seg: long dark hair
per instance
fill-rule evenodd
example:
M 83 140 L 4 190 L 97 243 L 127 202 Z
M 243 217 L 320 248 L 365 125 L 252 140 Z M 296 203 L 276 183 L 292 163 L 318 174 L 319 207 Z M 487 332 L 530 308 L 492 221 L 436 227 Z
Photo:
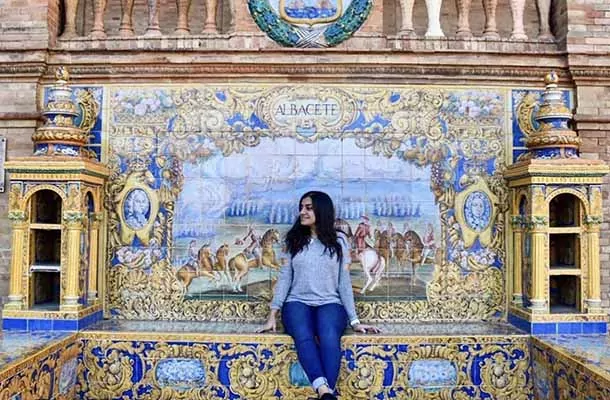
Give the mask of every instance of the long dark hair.
M 299 201 L 299 208 L 304 198 L 311 197 L 315 218 L 316 236 L 325 247 L 324 252 L 328 251 L 331 257 L 336 254 L 338 262 L 343 258 L 342 248 L 338 241 L 337 231 L 334 226 L 335 218 L 335 211 L 333 203 L 330 197 L 326 193 L 318 191 L 311 191 L 304 194 Z M 311 228 L 301 224 L 300 215 L 286 235 L 286 244 L 287 248 L 292 258 L 301 251 L 308 245 L 311 234 Z

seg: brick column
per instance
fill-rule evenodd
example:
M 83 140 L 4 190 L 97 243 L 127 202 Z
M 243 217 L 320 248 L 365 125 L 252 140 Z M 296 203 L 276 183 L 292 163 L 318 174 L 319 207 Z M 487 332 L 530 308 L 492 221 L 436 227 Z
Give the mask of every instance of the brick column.
M 599 159 L 610 162 L 610 79 L 610 56 L 610 31 L 604 30 L 610 23 L 610 0 L 587 0 L 585 1 L 567 1 L 567 34 L 566 45 L 570 72 L 574 79 L 576 87 L 576 110 L 575 115 L 576 129 L 582 139 L 581 154 L 582 158 Z M 600 248 L 601 292 L 602 306 L 606 312 L 610 311 L 610 206 L 608 199 L 610 192 L 610 177 L 605 176 L 603 188 L 603 222 L 600 227 Z
M 248 4 L 248 0 L 229 0 L 230 4 L 232 19 L 230 33 L 231 34 L 230 45 L 233 48 L 249 49 L 254 48 L 269 47 L 271 39 L 267 38 L 266 34 L 259 29 L 254 20 L 250 14 Z
M 577 130 L 583 142 L 581 148 L 581 158 L 600 159 L 610 163 L 610 109 L 598 114 L 579 114 L 575 115 Z M 601 293 L 602 307 L 606 312 L 610 311 L 610 206 L 609 202 L 610 188 L 610 176 L 605 176 L 603 190 L 603 216 L 604 220 L 601 226 L 599 239 L 600 247 Z M 577 98 L 592 96 L 589 100 L 582 99 L 583 109 L 595 109 L 594 104 L 601 105 L 601 101 L 596 101 L 597 96 L 588 90 L 579 88 L 576 92 L 580 94 Z M 605 101 L 610 101 L 610 88 L 597 88 L 592 91 L 607 97 Z
M 358 31 L 356 31 L 352 37 L 338 47 L 351 48 L 385 48 L 387 45 L 387 41 L 383 31 L 384 30 L 383 11 L 383 0 L 372 0 L 373 4 L 368 17 Z

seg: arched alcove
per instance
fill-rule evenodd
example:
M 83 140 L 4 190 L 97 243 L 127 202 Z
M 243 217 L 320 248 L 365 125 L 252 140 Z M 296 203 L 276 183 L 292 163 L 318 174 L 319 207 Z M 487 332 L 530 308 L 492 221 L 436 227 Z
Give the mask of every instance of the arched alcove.
M 29 257 L 28 261 L 31 290 L 29 302 L 32 308 L 50 310 L 59 309 L 60 299 L 61 253 L 62 231 L 61 227 L 62 199 L 58 193 L 50 189 L 41 189 L 31 195 L 29 201 L 30 218 L 29 241 Z
M 576 194 L 564 192 L 551 198 L 549 202 L 549 291 L 549 305 L 552 313 L 581 312 L 582 308 L 581 288 L 583 270 L 581 262 L 583 235 L 581 228 L 585 206 Z

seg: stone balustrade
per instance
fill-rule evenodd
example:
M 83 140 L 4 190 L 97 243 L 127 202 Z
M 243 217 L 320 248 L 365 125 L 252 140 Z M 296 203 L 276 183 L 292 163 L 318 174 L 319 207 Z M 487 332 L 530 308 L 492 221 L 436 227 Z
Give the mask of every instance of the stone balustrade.
M 372 13 L 361 30 L 361 34 L 385 36 L 400 40 L 419 39 L 423 38 L 436 40 L 446 38 L 462 40 L 553 42 L 551 14 L 551 0 L 474 0 L 375 0 Z M 165 2 L 155 0 L 64 0 L 65 18 L 60 40 L 84 39 L 92 41 L 135 38 L 144 39 L 175 37 L 179 38 L 190 37 L 218 38 L 241 33 L 255 34 L 259 31 L 249 13 L 248 0 L 171 0 Z M 482 26 L 482 31 L 471 27 L 476 24 Z M 497 28 L 500 21 L 502 29 Z M 420 28 L 425 24 L 425 31 Z

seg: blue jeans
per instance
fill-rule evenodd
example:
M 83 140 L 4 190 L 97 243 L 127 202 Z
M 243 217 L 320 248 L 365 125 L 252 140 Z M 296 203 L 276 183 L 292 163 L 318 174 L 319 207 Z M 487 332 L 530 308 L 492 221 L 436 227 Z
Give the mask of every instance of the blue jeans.
M 288 302 L 283 305 L 282 316 L 282 321 L 287 332 L 294 340 L 299 361 L 315 390 L 324 383 L 328 384 L 329 388 L 334 389 L 338 378 L 342 355 L 340 341 L 347 324 L 347 314 L 342 304 L 328 304 L 320 306 L 309 306 L 300 302 Z

